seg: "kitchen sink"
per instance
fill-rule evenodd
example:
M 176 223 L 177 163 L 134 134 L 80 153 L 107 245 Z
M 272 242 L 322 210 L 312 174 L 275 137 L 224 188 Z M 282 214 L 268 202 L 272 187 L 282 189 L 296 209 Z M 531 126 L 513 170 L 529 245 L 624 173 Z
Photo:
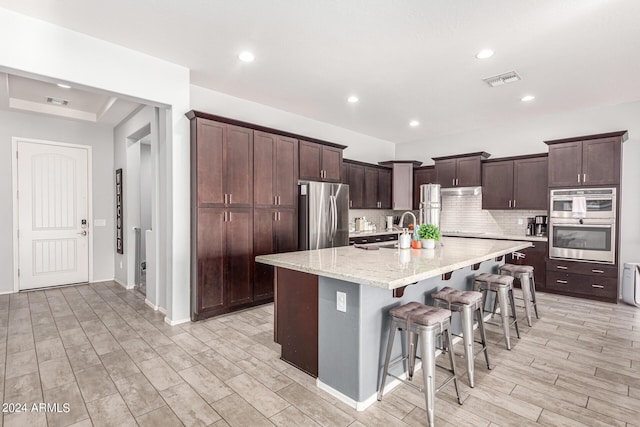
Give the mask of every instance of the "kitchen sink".
M 391 244 L 379 245 L 380 248 L 396 249 L 398 248 L 398 244 L 396 243 L 389 243 Z

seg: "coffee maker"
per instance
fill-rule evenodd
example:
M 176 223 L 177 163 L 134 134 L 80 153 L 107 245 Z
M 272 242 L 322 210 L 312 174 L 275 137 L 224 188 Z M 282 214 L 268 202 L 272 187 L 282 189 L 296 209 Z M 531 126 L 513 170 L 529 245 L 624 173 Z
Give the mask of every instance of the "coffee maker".
M 547 216 L 545 215 L 539 215 L 535 216 L 535 235 L 538 236 L 546 236 L 547 234 Z
M 535 235 L 535 224 L 535 218 L 533 217 L 528 217 L 527 220 L 526 236 L 531 236 Z

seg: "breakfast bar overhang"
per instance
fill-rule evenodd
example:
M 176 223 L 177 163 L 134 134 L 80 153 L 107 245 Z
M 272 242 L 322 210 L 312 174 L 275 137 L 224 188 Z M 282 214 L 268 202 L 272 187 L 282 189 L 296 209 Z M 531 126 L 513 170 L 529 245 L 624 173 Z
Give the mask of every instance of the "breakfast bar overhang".
M 275 292 L 275 339 L 282 345 L 282 359 L 317 377 L 317 385 L 358 410 L 363 410 L 375 401 L 383 363 L 388 327 L 388 312 L 392 307 L 414 301 L 430 304 L 430 294 L 446 286 L 462 290 L 472 290 L 474 275 L 480 273 L 495 273 L 504 260 L 504 255 L 532 246 L 532 242 L 445 237 L 435 249 L 399 249 L 383 245 L 377 250 L 364 250 L 351 246 L 259 256 L 255 261 L 276 267 Z M 398 341 L 394 348 L 401 348 Z M 396 386 L 392 383 L 385 388 Z

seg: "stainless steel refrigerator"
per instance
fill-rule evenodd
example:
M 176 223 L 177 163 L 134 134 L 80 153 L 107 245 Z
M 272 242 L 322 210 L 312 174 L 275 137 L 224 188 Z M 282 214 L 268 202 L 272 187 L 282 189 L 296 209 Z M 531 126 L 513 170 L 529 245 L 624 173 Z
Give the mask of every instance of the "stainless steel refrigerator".
M 438 184 L 424 184 L 420 186 L 420 224 L 432 224 L 440 228 L 441 200 L 441 186 Z
M 315 182 L 311 181 L 300 181 L 298 187 L 299 219 L 298 223 L 299 229 L 299 250 L 308 250 L 344 246 L 349 245 L 348 217 L 349 195 L 349 186 L 345 184 Z

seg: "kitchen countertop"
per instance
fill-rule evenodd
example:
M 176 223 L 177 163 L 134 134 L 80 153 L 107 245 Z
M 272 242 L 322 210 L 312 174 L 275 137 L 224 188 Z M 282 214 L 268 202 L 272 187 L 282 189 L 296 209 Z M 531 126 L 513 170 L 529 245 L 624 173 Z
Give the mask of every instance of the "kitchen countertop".
M 257 256 L 256 262 L 350 282 L 391 290 L 494 258 L 532 246 L 530 241 L 520 241 L 485 239 L 476 239 L 472 240 L 454 237 L 443 237 L 442 241 L 443 245 L 431 250 L 415 249 L 380 248 L 379 250 L 364 250 L 351 246 Z M 391 244 L 388 242 L 371 245 L 382 246 Z
M 473 232 L 453 231 L 449 232 L 443 231 L 442 234 L 443 236 L 476 238 L 487 239 L 508 240 L 531 241 L 548 242 L 548 236 L 528 236 L 507 234 L 503 234 L 481 233 Z

